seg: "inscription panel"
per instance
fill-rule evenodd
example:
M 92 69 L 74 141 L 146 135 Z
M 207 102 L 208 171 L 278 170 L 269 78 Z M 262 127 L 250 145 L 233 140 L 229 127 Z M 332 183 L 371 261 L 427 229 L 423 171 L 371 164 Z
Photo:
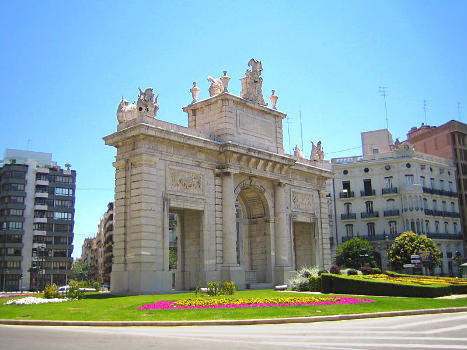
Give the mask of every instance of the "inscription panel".
M 271 140 L 275 138 L 275 133 L 273 120 L 269 120 L 258 116 L 243 112 L 244 111 L 237 111 L 237 120 L 238 126 L 241 132 L 249 135 L 259 137 L 265 139 Z

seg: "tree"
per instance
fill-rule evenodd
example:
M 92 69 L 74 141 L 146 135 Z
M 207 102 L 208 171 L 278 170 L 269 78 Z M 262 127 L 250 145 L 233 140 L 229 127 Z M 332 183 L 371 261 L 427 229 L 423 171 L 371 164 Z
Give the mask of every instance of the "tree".
M 72 269 L 72 278 L 76 280 L 81 281 L 85 280 L 86 281 L 91 279 L 91 267 L 89 263 L 83 261 L 77 260 L 73 262 Z
M 433 240 L 423 235 L 419 235 L 413 232 L 409 231 L 398 236 L 388 250 L 388 258 L 392 268 L 399 270 L 403 268 L 403 265 L 411 263 L 411 255 L 417 255 L 421 252 L 426 251 L 431 253 L 431 263 L 436 266 L 441 266 L 441 252 L 436 245 Z
M 376 266 L 375 255 L 375 249 L 370 242 L 364 239 L 356 237 L 349 240 L 337 247 L 336 256 L 335 260 L 337 265 L 346 267 L 351 268 L 359 269 L 367 263 L 374 267 Z

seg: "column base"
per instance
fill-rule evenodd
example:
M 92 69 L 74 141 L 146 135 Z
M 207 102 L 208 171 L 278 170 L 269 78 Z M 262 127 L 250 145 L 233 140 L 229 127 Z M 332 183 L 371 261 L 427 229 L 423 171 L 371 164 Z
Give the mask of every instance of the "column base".
M 296 271 L 289 266 L 276 266 L 274 269 L 273 274 L 273 278 L 275 286 L 276 285 L 287 284 L 290 279 L 296 275 Z
M 123 295 L 128 295 L 149 294 L 165 292 L 172 292 L 172 272 L 168 271 L 112 271 L 111 280 L 111 290 L 112 294 Z
M 243 268 L 239 266 L 222 266 L 221 269 L 221 281 L 233 281 L 239 290 L 240 289 L 245 289 L 246 287 L 245 276 L 245 272 Z

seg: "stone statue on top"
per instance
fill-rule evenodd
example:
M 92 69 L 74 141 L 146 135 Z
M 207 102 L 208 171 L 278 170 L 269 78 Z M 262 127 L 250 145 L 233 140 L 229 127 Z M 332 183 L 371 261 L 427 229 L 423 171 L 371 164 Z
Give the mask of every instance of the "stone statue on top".
M 262 65 L 261 61 L 257 61 L 252 58 L 248 63 L 248 65 L 252 69 L 247 69 L 246 73 L 246 77 L 241 79 L 242 89 L 240 95 L 243 98 L 251 102 L 257 103 L 263 106 L 267 106 L 263 98 L 262 91 L 262 84 L 263 80 L 260 76 L 262 72 Z

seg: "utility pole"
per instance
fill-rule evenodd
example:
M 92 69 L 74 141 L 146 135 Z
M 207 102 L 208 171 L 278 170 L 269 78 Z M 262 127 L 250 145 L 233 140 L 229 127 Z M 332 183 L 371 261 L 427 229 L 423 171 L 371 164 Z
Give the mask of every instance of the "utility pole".
M 385 111 L 386 129 L 390 129 L 388 127 L 388 122 L 387 105 L 386 99 L 387 93 L 387 88 L 384 86 L 380 86 L 378 90 L 378 91 L 382 97 L 383 95 L 384 101 Z

